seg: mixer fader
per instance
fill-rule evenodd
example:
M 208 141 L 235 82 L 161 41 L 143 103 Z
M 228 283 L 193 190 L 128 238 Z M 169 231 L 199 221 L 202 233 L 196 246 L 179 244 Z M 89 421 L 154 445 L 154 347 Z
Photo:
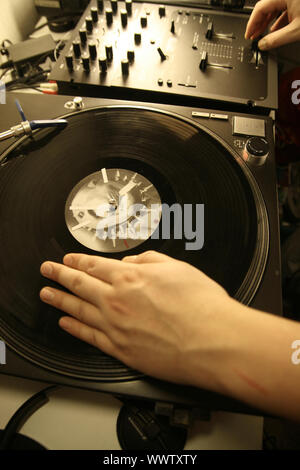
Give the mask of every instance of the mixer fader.
M 243 105 L 260 110 L 276 108 L 276 64 L 274 59 L 265 52 L 258 51 L 251 42 L 244 39 L 244 32 L 248 17 L 244 14 L 233 12 L 146 3 L 135 3 L 130 0 L 121 1 L 113 0 L 93 0 L 85 12 L 74 31 L 50 77 L 58 82 L 60 93 L 77 93 L 89 96 L 111 96 L 129 99 L 133 97 L 140 100 L 175 102 L 178 97 L 186 97 L 224 104 Z

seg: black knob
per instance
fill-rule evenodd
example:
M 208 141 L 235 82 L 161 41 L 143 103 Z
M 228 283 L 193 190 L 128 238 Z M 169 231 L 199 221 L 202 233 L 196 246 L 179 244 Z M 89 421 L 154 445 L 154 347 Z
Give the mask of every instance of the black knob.
M 111 8 L 106 8 L 105 12 L 107 25 L 111 25 L 113 21 L 113 12 Z
M 81 42 L 83 44 L 85 44 L 87 40 L 87 32 L 85 28 L 81 28 L 83 29 L 80 29 L 79 33 Z
M 134 50 L 128 50 L 127 53 L 127 57 L 129 61 L 129 62 L 133 62 L 135 57 L 135 53 Z
M 201 60 L 199 66 L 200 70 L 202 70 L 204 72 L 206 69 L 207 64 L 208 60 L 208 55 L 206 51 L 203 51 L 201 58 Z
M 146 27 L 147 25 L 147 16 L 141 16 L 140 20 L 141 24 L 142 27 Z
M 106 57 L 102 56 L 99 59 L 99 68 L 101 73 L 106 73 L 107 69 L 107 61 Z
M 95 42 L 90 42 L 88 48 L 89 46 L 89 51 L 91 59 L 94 60 L 96 59 L 97 55 L 97 46 Z
M 125 27 L 127 24 L 128 15 L 126 10 L 124 9 L 122 9 L 121 12 L 121 22 L 123 27 Z
M 91 10 L 91 16 L 94 23 L 97 23 L 98 21 L 98 9 L 96 7 L 92 7 Z
M 255 166 L 259 166 L 264 164 L 268 156 L 269 152 L 269 145 L 265 138 L 259 137 L 252 137 L 247 140 L 243 153 L 243 158 L 247 163 Z
M 71 54 L 67 55 L 65 58 L 66 64 L 69 70 L 73 70 L 73 55 Z
M 92 17 L 88 16 L 88 18 L 87 16 L 85 20 L 86 24 L 86 27 L 87 31 L 91 33 L 93 30 L 93 22 Z
M 111 44 L 109 44 L 105 46 L 107 60 L 110 61 L 112 61 L 113 57 L 113 49 Z
M 81 45 L 79 40 L 75 40 L 74 42 L 73 40 L 73 49 L 75 57 L 80 57 L 81 53 Z
M 166 60 L 167 58 L 167 57 L 164 53 L 160 47 L 158 47 L 157 50 L 160 56 L 162 61 Z
M 124 75 L 128 75 L 129 71 L 129 63 L 128 59 L 125 59 L 121 61 L 121 67 L 123 76 Z
M 206 34 L 206 38 L 209 40 L 211 40 L 213 35 L 213 23 L 211 22 L 209 22 L 207 28 Z
M 140 32 L 136 32 L 134 35 L 134 40 L 135 44 L 140 44 L 141 42 L 141 34 Z
M 111 7 L 113 12 L 116 13 L 118 8 L 118 5 L 117 0 L 111 0 Z
M 84 54 L 86 55 L 82 56 L 82 61 L 83 67 L 86 72 L 89 72 L 90 70 L 90 58 L 88 54 Z
M 104 1 L 102 0 L 97 0 L 98 11 L 101 12 L 103 11 Z
M 160 5 L 159 8 L 159 15 L 160 17 L 164 17 L 166 13 L 166 10 L 164 5 Z
M 129 16 L 132 14 L 132 0 L 125 0 L 125 6 Z

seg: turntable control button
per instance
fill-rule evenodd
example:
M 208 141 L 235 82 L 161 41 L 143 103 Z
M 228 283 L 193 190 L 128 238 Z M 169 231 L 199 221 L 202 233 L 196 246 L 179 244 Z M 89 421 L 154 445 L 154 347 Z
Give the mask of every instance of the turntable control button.
M 135 53 L 134 50 L 128 50 L 127 53 L 127 57 L 129 61 L 129 62 L 133 62 L 135 57 Z
M 111 6 L 113 13 L 116 13 L 118 8 L 118 5 L 117 0 L 111 0 Z
M 140 44 L 141 42 L 141 34 L 140 32 L 136 32 L 134 35 L 134 40 L 135 44 Z
M 211 119 L 222 120 L 228 120 L 228 115 L 225 114 L 221 114 L 211 113 L 210 116 Z
M 126 27 L 127 25 L 128 15 L 126 9 L 121 9 L 120 13 L 121 15 L 121 22 L 123 27 Z
M 74 104 L 77 109 L 82 108 L 83 106 L 83 101 L 82 97 L 78 96 L 74 98 L 73 101 Z
M 243 159 L 249 164 L 255 166 L 260 166 L 264 164 L 268 156 L 269 152 L 269 145 L 266 139 L 259 137 L 252 137 L 247 140 L 243 152 Z
M 85 20 L 87 32 L 88 31 L 90 34 L 93 30 L 93 21 L 91 16 L 87 16 Z
M 168 87 L 172 87 L 172 80 L 168 79 L 167 81 L 167 85 Z
M 75 57 L 80 57 L 81 53 L 81 45 L 79 40 L 74 40 L 72 46 L 73 44 L 73 49 Z
M 86 55 L 82 56 L 82 61 L 83 67 L 86 72 L 89 72 L 90 70 L 90 58 L 88 54 L 84 54 Z
M 98 11 L 97 7 L 92 7 L 91 10 L 91 16 L 94 23 L 97 23 L 98 21 Z
M 73 70 L 73 56 L 72 54 L 68 54 L 67 56 L 66 54 L 65 61 L 66 59 L 66 64 L 69 70 Z
M 132 0 L 125 0 L 125 6 L 129 16 L 131 15 L 132 11 Z
M 121 61 L 121 67 L 123 76 L 124 75 L 128 75 L 129 73 L 129 63 L 128 59 L 125 59 Z
M 166 14 L 166 9 L 164 5 L 160 5 L 159 8 L 159 15 L 160 17 L 164 17 Z
M 97 0 L 97 3 L 98 11 L 101 12 L 103 11 L 104 4 L 104 0 Z
M 79 32 L 80 38 L 82 44 L 85 44 L 87 40 L 87 30 L 85 28 L 81 28 Z
M 161 78 L 159 78 L 157 82 L 159 86 L 162 86 L 163 84 L 163 79 Z
M 207 28 L 206 33 L 205 35 L 206 39 L 211 40 L 213 35 L 213 23 L 211 22 L 209 22 Z
M 145 15 L 141 16 L 140 21 L 141 25 L 143 28 L 147 26 L 147 17 L 148 16 Z
M 111 44 L 107 44 L 105 47 L 106 54 L 107 60 L 108 62 L 112 61 L 113 57 L 113 48 Z
M 102 56 L 99 59 L 99 68 L 101 73 L 106 73 L 107 69 L 107 61 L 106 57 Z
M 113 12 L 111 8 L 106 8 L 105 13 L 106 17 L 106 21 L 107 25 L 111 25 L 113 21 Z
M 90 56 L 92 60 L 95 60 L 97 56 L 97 47 L 95 42 L 91 42 L 90 44 L 89 42 L 89 50 Z

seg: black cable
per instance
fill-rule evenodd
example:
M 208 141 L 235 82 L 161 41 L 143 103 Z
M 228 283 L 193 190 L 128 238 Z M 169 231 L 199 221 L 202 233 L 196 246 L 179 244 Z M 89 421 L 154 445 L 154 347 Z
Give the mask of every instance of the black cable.
M 46 26 L 53 24 L 62 23 L 69 20 L 76 20 L 76 18 L 80 18 L 82 14 L 82 11 L 76 11 L 78 12 L 74 12 L 74 14 L 70 15 L 55 17 L 54 17 L 50 19 L 46 22 L 41 25 L 38 26 L 34 29 L 33 30 L 31 34 L 37 31 L 38 31 Z
M 0 441 L 0 450 L 9 450 L 16 433 L 17 433 L 33 413 L 37 411 L 40 407 L 47 403 L 49 400 L 47 393 L 54 390 L 58 388 L 55 384 L 42 390 L 34 395 L 25 402 L 14 414 L 7 424 L 3 432 L 2 437 Z

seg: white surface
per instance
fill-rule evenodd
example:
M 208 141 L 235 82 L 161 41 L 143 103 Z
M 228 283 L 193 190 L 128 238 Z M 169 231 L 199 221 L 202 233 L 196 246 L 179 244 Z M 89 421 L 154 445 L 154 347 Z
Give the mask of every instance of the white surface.
M 120 449 L 117 438 L 116 429 L 116 422 L 120 407 L 120 402 L 112 396 L 106 394 L 62 387 L 51 394 L 50 401 L 29 418 L 21 430 L 21 433 L 34 439 L 49 449 L 56 450 L 115 450 Z M 261 449 L 263 419 L 259 417 L 217 412 L 213 414 L 210 422 L 195 421 L 189 433 L 189 437 L 185 449 L 194 450 L 232 450 Z M 8 421 L 17 409 L 32 395 L 45 388 L 45 384 L 0 374 L 0 428 L 4 428 Z
M 13 42 L 17 42 L 26 39 L 34 27 L 38 19 L 38 15 L 34 4 L 34 0 L 0 0 L 0 43 L 5 39 L 9 39 Z

